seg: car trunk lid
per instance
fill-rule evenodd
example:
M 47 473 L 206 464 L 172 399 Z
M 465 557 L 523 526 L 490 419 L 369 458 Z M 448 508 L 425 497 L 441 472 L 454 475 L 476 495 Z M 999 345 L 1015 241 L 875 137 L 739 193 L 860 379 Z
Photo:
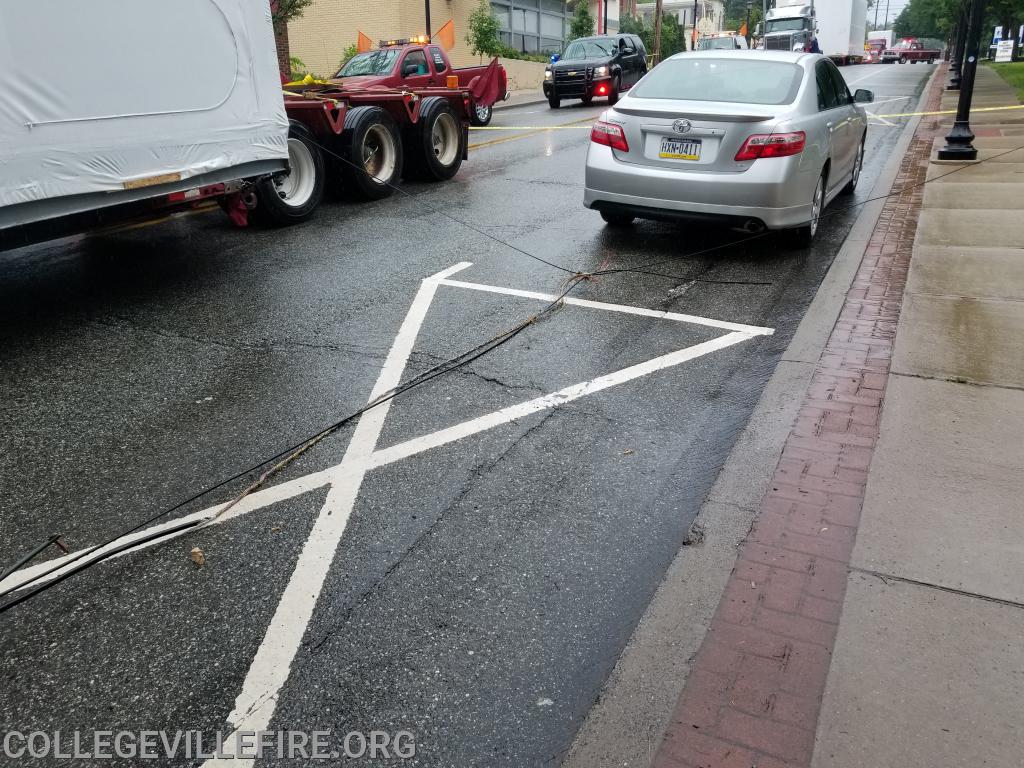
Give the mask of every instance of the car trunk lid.
M 737 163 L 734 159 L 743 142 L 752 134 L 771 132 L 777 123 L 775 109 L 762 105 L 691 102 L 680 101 L 654 105 L 619 104 L 609 115 L 609 121 L 623 126 L 630 152 L 616 152 L 616 157 L 621 161 L 662 168 L 691 172 L 743 172 L 750 163 Z

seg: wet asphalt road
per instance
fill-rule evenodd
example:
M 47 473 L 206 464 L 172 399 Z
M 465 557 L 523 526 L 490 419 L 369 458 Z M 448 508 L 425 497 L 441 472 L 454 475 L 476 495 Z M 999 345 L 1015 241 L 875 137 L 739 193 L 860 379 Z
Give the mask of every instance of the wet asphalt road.
M 438 215 L 442 210 L 544 259 L 584 272 L 666 259 L 664 276 L 621 274 L 586 282 L 573 296 L 766 327 L 776 331 L 369 471 L 273 715 L 274 730 L 410 730 L 417 738 L 416 764 L 434 766 L 534 766 L 558 762 L 601 688 L 857 214 L 834 204 L 813 249 L 797 250 L 771 236 L 694 258 L 685 255 L 741 236 L 648 222 L 612 231 L 580 203 L 588 131 L 569 127 L 542 133 L 475 131 L 470 160 L 450 184 L 406 184 L 411 196 L 358 205 L 330 200 L 306 226 L 235 232 L 218 212 L 178 218 L 155 226 L 67 240 L 0 255 L 0 376 L 4 429 L 0 444 L 0 566 L 55 532 L 75 549 L 94 544 L 321 429 L 365 403 L 422 279 L 462 261 L 472 262 L 455 279 L 557 294 L 566 275 Z M 96 567 L 0 616 L 0 723 L 23 731 L 222 729 L 328 492 L 322 487 Z M 396 399 L 377 443 L 384 448 L 724 334 L 719 329 L 567 306 L 489 355 Z M 418 373 L 523 319 L 544 305 L 534 299 L 441 286 L 422 324 L 406 373 Z M 930 66 L 875 66 L 843 70 L 852 86 L 875 89 L 878 113 L 900 112 L 916 103 Z M 494 125 L 553 125 L 593 119 L 604 107 L 536 105 L 497 112 Z M 858 201 L 865 198 L 899 133 L 900 120 L 872 121 Z M 339 464 L 354 431 L 346 427 L 283 472 L 289 480 Z M 229 499 L 240 481 L 177 514 Z M 188 558 L 193 546 L 206 553 L 202 569 Z

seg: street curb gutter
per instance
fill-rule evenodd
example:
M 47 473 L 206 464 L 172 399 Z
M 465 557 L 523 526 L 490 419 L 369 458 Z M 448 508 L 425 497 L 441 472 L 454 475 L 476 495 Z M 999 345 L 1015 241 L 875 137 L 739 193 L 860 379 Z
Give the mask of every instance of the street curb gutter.
M 694 522 L 692 539 L 679 550 L 575 739 L 563 765 L 567 768 L 637 768 L 651 765 L 686 681 L 693 657 L 701 646 L 735 563 L 739 544 L 747 537 L 762 498 L 770 482 L 820 356 L 835 325 L 885 203 L 884 197 L 864 205 L 821 285 Z M 906 124 L 871 192 L 871 199 L 889 194 L 921 118 L 917 115 Z M 938 68 L 924 87 L 916 111 L 922 111 Z

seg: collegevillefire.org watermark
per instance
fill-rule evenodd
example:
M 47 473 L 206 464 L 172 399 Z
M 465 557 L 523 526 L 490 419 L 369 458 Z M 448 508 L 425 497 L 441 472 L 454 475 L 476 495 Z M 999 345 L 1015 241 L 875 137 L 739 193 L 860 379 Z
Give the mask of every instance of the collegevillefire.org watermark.
M 26 759 L 49 758 L 77 760 L 132 759 L 259 759 L 263 758 L 323 760 L 388 758 L 407 759 L 416 755 L 415 735 L 409 731 L 351 731 L 338 738 L 330 731 L 241 731 L 209 734 L 194 730 L 160 731 L 26 731 L 10 730 L 3 733 L 2 754 L 6 759 Z

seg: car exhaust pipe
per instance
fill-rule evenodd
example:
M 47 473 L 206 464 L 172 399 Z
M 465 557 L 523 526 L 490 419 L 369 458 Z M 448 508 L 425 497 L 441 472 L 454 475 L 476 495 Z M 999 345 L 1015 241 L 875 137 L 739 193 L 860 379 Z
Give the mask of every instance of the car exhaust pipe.
M 743 232 L 749 234 L 759 234 L 766 230 L 765 225 L 760 221 L 756 219 L 747 219 L 740 225 L 734 228 L 734 230 Z

